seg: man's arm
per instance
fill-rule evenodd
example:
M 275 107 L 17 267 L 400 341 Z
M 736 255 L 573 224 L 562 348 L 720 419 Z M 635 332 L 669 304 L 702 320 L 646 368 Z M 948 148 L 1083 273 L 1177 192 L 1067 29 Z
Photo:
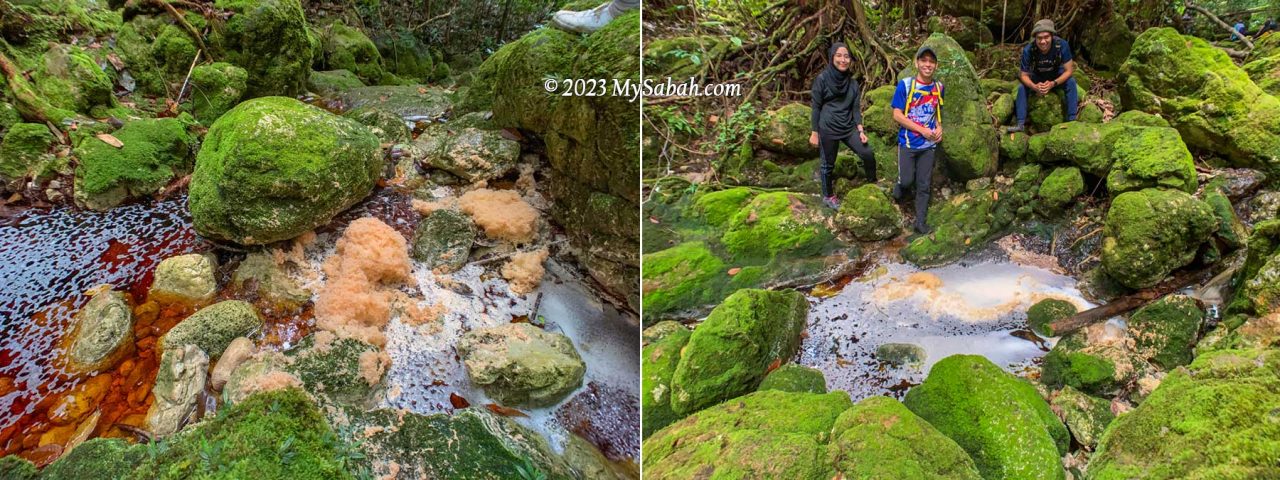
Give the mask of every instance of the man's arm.
M 1069 60 L 1064 65 L 1064 70 L 1063 74 L 1056 78 L 1054 81 L 1055 86 L 1060 86 L 1064 84 L 1072 75 L 1074 71 L 1074 60 Z

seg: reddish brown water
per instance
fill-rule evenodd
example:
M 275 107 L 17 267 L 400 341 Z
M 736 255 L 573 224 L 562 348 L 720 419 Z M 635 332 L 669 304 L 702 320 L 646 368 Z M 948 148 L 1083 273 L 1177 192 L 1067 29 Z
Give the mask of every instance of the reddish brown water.
M 184 197 L 145 205 L 124 206 L 103 214 L 64 208 L 26 211 L 0 226 L 0 342 L 0 454 L 19 454 L 39 462 L 53 459 L 82 423 L 87 428 L 94 411 L 100 412 L 92 436 L 125 434 L 112 424 L 121 423 L 140 426 L 151 397 L 149 391 L 156 372 L 156 339 L 190 312 L 180 307 L 162 308 L 153 303 L 135 304 L 135 353 L 108 371 L 76 378 L 56 366 L 61 342 L 75 312 L 88 301 L 85 291 L 98 284 L 110 283 L 129 292 L 132 299 L 144 299 L 155 266 L 162 258 L 205 249 L 191 228 Z

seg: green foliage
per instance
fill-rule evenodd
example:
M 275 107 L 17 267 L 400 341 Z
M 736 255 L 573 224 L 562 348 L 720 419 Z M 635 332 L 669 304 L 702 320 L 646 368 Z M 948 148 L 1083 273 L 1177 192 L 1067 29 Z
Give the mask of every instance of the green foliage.
M 751 140 L 761 125 L 757 120 L 760 116 L 755 104 L 751 102 L 746 102 L 739 106 L 729 118 L 722 121 L 718 124 L 712 149 L 723 156 L 735 152 L 740 145 Z

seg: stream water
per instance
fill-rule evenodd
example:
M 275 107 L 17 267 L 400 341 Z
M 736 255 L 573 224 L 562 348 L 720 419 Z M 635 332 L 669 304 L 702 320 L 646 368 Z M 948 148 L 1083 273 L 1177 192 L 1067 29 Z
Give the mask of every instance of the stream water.
M 823 371 L 829 389 L 847 391 L 855 401 L 871 396 L 888 395 L 900 398 L 909 387 L 921 383 L 934 363 L 953 354 L 979 354 L 1014 373 L 1021 373 L 1036 363 L 1052 346 L 1054 339 L 1038 339 L 1026 326 L 1025 310 L 1041 299 L 1056 298 L 1070 301 L 1082 310 L 1095 306 L 1080 295 L 1074 278 L 1034 265 L 1021 263 L 1007 255 L 984 255 L 974 260 L 926 270 L 885 257 L 864 276 L 851 280 L 839 290 L 816 288 L 810 297 L 809 327 L 796 362 Z M 922 347 L 925 355 L 920 363 L 895 366 L 876 358 L 877 347 L 890 343 L 906 343 Z

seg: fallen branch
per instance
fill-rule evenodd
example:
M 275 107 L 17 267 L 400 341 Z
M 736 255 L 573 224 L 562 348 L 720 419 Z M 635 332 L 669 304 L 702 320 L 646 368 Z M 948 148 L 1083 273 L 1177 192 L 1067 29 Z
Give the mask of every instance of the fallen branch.
M 1233 34 L 1240 37 L 1247 47 L 1251 50 L 1255 47 L 1253 44 L 1243 32 L 1238 32 L 1232 27 L 1207 10 L 1187 0 L 1184 4 L 1184 6 L 1189 9 L 1194 10 L 1204 15 L 1212 21 L 1222 27 L 1226 29 Z
M 11 60 L 4 53 L 0 51 L 0 68 L 9 86 L 9 90 L 14 94 L 16 108 L 24 120 L 34 123 L 54 124 L 58 123 L 47 111 L 51 106 L 37 95 L 26 80 L 22 76 L 21 72 Z
M 165 9 L 174 19 L 182 27 L 194 38 L 198 45 L 200 50 L 208 52 L 209 50 L 204 42 L 201 33 L 188 23 L 180 12 L 172 5 L 164 0 L 150 0 L 155 4 L 159 5 Z
M 449 17 L 455 12 L 452 8 L 451 10 L 443 14 L 438 15 L 430 18 L 426 20 L 414 27 L 409 30 L 411 31 L 416 31 L 421 28 L 437 20 Z
M 1055 336 L 1064 335 L 1136 309 L 1196 282 L 1200 280 L 1211 271 L 1211 266 L 1195 271 L 1182 272 L 1171 279 L 1156 286 L 1123 296 L 1111 302 L 1050 323 L 1049 328 L 1051 334 Z

